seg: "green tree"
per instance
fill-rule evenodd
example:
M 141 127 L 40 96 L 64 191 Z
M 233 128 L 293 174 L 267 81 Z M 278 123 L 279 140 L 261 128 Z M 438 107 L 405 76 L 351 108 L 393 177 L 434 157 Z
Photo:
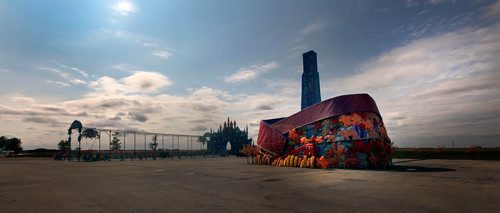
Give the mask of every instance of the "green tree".
M 150 149 L 155 150 L 157 149 L 158 145 L 157 139 L 157 135 L 154 135 L 152 138 L 152 140 L 149 144 Z
M 205 146 L 205 142 L 206 144 L 209 140 L 209 139 L 212 135 L 211 133 L 207 132 L 203 135 L 204 136 L 199 137 L 198 141 L 202 143 L 203 146 Z
M 58 150 L 67 150 L 69 148 L 69 144 L 67 140 L 60 140 L 60 142 L 58 144 Z
M 18 153 L 22 151 L 23 149 L 21 145 L 21 139 L 15 137 L 11 138 L 8 138 L 4 136 L 1 136 L 0 139 L 0 149 L 4 151 L 13 151 L 14 153 Z
M 158 139 L 156 134 L 152 137 L 152 141 L 149 144 L 150 149 L 154 150 L 153 151 L 153 159 L 156 160 L 156 152 L 158 145 L 157 139 Z
M 121 144 L 120 139 L 116 136 L 118 135 L 114 135 L 112 141 L 110 145 L 111 145 L 111 150 L 120 150 L 121 148 Z
M 1 151 L 5 150 L 7 142 L 8 139 L 4 136 L 1 136 L 0 139 L 0 150 L 3 150 Z

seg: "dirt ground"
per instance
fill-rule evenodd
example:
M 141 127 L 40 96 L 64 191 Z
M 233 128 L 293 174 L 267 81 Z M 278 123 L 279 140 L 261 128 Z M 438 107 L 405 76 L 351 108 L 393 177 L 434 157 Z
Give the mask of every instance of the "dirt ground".
M 47 159 L 0 159 L 0 212 L 278 212 L 500 212 L 500 161 L 446 160 L 396 160 L 395 167 L 389 171 L 351 170 L 329 170 L 273 167 L 269 166 L 248 165 L 245 158 L 227 157 L 223 158 L 207 158 L 146 161 L 77 162 L 55 161 Z

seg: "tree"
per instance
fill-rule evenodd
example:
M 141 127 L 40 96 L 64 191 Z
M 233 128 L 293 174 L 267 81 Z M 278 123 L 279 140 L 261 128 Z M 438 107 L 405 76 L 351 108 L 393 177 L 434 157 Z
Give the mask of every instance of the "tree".
M 203 135 L 204 136 L 199 137 L 199 142 L 201 142 L 203 146 L 205 146 L 205 142 L 206 144 L 209 140 L 209 139 L 212 135 L 211 133 L 207 132 Z
M 0 139 L 0 150 L 4 150 L 6 148 L 7 140 L 8 140 L 5 136 L 1 136 Z
M 110 145 L 111 145 L 111 150 L 120 150 L 121 148 L 121 144 L 120 139 L 116 136 L 118 135 L 114 135 L 112 141 Z
M 158 145 L 157 139 L 157 135 L 154 135 L 152 138 L 152 142 L 149 143 L 149 145 L 150 149 L 155 150 L 157 149 Z
M 10 150 L 15 152 L 13 153 L 18 153 L 22 151 L 24 149 L 21 146 L 21 139 L 14 137 L 15 138 L 10 138 L 7 143 L 7 147 L 6 145 L 7 150 Z
M 69 148 L 69 144 L 67 140 L 60 140 L 60 142 L 58 144 L 58 150 L 59 150 L 63 151 L 68 149 Z
M 152 138 L 152 142 L 149 143 L 150 150 L 151 148 L 153 151 L 153 159 L 156 160 L 156 152 L 158 145 L 157 138 L 158 140 L 156 133 Z
M 15 137 L 11 138 L 8 139 L 7 137 L 3 136 L 1 136 L 0 139 L 0 149 L 6 151 L 13 151 L 14 153 L 18 153 L 22 151 L 23 149 L 21 146 L 21 139 Z

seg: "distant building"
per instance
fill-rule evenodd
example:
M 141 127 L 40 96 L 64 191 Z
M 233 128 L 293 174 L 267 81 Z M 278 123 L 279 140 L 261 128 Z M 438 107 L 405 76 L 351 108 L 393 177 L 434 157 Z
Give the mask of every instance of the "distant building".
M 229 154 L 236 155 L 240 155 L 240 150 L 242 150 L 244 145 L 251 144 L 251 139 L 248 138 L 248 126 L 242 130 L 239 127 L 236 123 L 236 121 L 231 121 L 228 116 L 227 122 L 224 122 L 223 127 L 222 124 L 216 132 L 212 130 L 204 134 L 204 138 L 208 138 L 207 145 L 207 150 L 211 153 L 221 154 L 225 154 L 226 150 L 227 144 L 231 144 L 231 149 L 229 150 Z
M 306 108 L 317 103 L 321 102 L 319 75 L 317 68 L 317 54 L 312 50 L 303 54 L 303 67 L 302 82 L 301 105 L 301 110 Z

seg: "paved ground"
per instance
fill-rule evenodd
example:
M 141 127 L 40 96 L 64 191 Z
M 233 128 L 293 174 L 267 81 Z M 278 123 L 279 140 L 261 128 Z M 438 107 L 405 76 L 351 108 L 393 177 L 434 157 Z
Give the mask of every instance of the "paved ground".
M 500 162 L 488 161 L 442 160 L 400 161 L 393 171 L 329 170 L 290 168 L 280 168 L 268 166 L 247 165 L 245 158 L 228 157 L 200 159 L 96 162 L 90 163 L 45 160 L 0 159 L 0 212 L 131 212 L 293 212 L 297 211 L 308 212 L 500 212 Z

